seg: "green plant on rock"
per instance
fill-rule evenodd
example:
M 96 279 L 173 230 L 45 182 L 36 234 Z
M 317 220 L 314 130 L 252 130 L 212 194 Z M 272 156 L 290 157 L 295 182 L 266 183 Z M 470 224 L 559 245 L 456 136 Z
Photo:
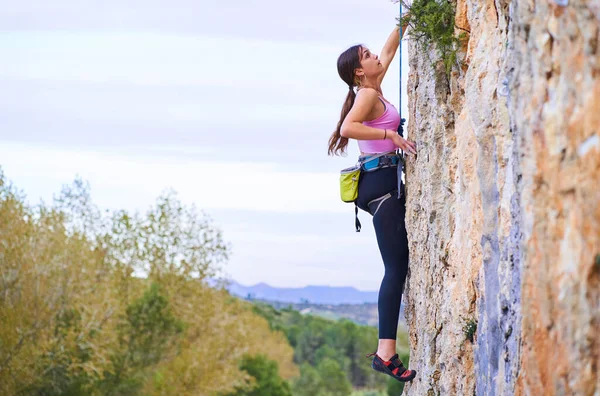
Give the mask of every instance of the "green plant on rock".
M 474 341 L 474 334 L 476 333 L 477 327 L 477 322 L 475 319 L 471 318 L 461 318 L 466 322 L 463 326 L 463 333 L 465 334 L 465 338 L 473 343 Z
M 432 47 L 437 49 L 439 55 L 443 62 L 446 75 L 449 76 L 453 66 L 457 61 L 457 53 L 460 45 L 467 35 L 463 32 L 457 36 L 455 33 L 456 0 L 413 0 L 412 4 L 409 6 L 403 2 L 403 9 L 408 10 L 398 19 L 401 26 L 407 25 L 410 27 L 406 32 L 406 36 L 415 40 L 422 48 L 425 51 Z

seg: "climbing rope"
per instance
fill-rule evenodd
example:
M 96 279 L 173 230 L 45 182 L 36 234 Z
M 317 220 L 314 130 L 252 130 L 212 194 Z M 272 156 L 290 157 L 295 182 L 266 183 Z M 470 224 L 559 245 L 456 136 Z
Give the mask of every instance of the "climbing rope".
M 403 131 L 403 127 L 405 120 L 402 116 L 402 32 L 403 28 L 401 22 L 399 32 L 400 37 L 399 42 L 399 62 L 400 60 L 399 74 L 400 78 L 399 82 L 399 108 L 398 108 L 401 120 L 400 119 L 400 124 L 398 128 L 398 132 L 403 138 L 404 136 Z M 399 2 L 400 22 L 402 19 L 402 4 L 403 0 L 400 0 Z
M 399 59 L 400 63 L 399 72 L 399 107 L 398 109 L 400 117 L 400 123 L 398 127 L 398 133 L 404 138 L 403 129 L 403 125 L 405 120 L 402 116 L 402 37 L 403 33 L 402 14 L 402 4 L 403 0 L 400 0 L 399 3 L 400 20 L 399 39 Z M 403 172 L 403 160 L 397 166 L 397 198 L 400 199 L 402 195 L 403 187 L 403 182 L 402 178 Z M 403 150 L 400 150 L 400 155 L 404 160 L 404 154 Z

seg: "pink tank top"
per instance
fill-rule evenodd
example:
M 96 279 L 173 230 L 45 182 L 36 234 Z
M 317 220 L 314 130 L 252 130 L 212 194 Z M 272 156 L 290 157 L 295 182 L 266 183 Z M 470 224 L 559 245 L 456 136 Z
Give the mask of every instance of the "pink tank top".
M 388 134 L 391 132 L 396 132 L 400 122 L 400 116 L 394 106 L 386 102 L 380 98 L 386 108 L 383 114 L 374 120 L 363 122 L 363 125 L 381 129 L 388 129 Z M 358 140 L 358 145 L 361 152 L 366 153 L 379 153 L 391 151 L 395 151 L 397 147 L 392 140 L 386 139 L 387 140 L 380 139 L 378 140 Z

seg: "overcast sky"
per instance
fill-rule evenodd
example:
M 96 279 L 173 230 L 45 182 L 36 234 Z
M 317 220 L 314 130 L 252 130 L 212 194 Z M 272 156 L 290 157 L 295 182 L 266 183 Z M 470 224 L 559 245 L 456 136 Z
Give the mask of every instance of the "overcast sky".
M 362 290 L 378 290 L 383 270 L 369 214 L 359 213 L 364 231 L 354 232 L 353 206 L 339 201 L 338 171 L 355 163 L 358 152 L 355 140 L 351 142 L 348 158 L 327 157 L 327 141 L 337 122 L 348 89 L 337 74 L 336 59 L 348 47 L 361 42 L 378 54 L 396 22 L 399 7 L 390 0 L 342 0 L 286 2 L 271 0 L 175 0 L 167 1 L 145 0 L 22 0 L 4 4 L 0 12 L 0 160 L 5 176 L 25 192 L 32 203 L 49 199 L 78 175 L 91 184 L 94 202 L 103 208 L 144 211 L 164 189 L 173 188 L 184 203 L 194 203 L 209 214 L 232 246 L 232 256 L 226 267 L 227 275 L 246 286 L 260 282 L 283 287 L 314 285 L 353 286 Z M 382 86 L 386 99 L 398 104 L 399 62 L 397 55 Z M 403 51 L 403 79 L 409 74 L 405 44 Z M 401 106 L 406 109 L 405 91 Z

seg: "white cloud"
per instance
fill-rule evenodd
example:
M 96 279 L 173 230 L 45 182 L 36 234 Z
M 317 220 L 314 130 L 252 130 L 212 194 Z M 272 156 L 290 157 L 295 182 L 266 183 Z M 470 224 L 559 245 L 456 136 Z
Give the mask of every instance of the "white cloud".
M 132 204 L 136 207 L 141 203 L 149 203 L 165 189 L 174 188 L 184 201 L 196 203 L 200 208 L 231 209 L 283 212 L 345 212 L 349 207 L 340 201 L 336 173 L 288 172 L 274 164 L 262 163 L 224 162 L 211 162 L 189 157 L 178 159 L 171 157 L 146 157 L 133 154 L 101 152 L 26 145 L 9 143 L 0 146 L 0 161 L 8 176 L 29 192 L 32 198 L 39 196 L 47 198 L 63 184 L 70 183 L 77 175 L 91 183 L 94 195 L 102 206 L 113 207 L 124 204 L 128 207 Z
M 5 58 L 12 61 L 0 64 L 0 76 L 22 79 L 43 79 L 61 82 L 124 83 L 128 84 L 160 87 L 165 85 L 200 86 L 250 87 L 255 88 L 274 85 L 289 89 L 304 89 L 306 82 L 317 80 L 327 82 L 326 74 L 336 76 L 335 63 L 338 47 L 316 42 L 284 42 L 265 39 L 232 38 L 132 31 L 90 32 L 35 31 L 31 32 L 0 32 L 0 44 Z M 325 59 L 332 73 L 324 74 L 322 67 Z

